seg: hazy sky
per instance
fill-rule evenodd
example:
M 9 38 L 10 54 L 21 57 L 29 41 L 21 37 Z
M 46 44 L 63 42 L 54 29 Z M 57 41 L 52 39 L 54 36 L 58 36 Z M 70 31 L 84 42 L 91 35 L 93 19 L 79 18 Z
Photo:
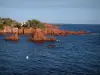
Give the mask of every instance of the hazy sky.
M 21 21 L 25 21 L 29 19 L 37 19 L 43 22 L 56 23 L 70 23 L 74 24 L 78 23 L 79 25 L 79 23 L 84 24 L 91 24 L 96 23 L 100 24 L 100 0 L 0 0 L 0 16 L 3 17 L 9 17 L 16 20 Z

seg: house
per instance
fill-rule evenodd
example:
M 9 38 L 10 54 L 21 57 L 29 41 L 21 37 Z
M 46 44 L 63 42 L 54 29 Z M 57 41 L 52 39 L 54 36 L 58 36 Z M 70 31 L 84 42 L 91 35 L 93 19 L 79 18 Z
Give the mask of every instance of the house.
M 21 23 L 21 27 L 22 26 L 27 23 L 25 22 L 19 22 Z

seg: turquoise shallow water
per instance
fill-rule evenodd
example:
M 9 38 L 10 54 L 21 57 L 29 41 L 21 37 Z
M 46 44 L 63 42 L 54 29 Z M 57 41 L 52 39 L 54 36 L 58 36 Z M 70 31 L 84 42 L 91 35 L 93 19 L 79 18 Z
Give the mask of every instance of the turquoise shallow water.
M 5 36 L 6 35 L 0 35 L 0 75 L 100 75 L 100 26 L 98 25 L 62 25 L 60 28 L 62 29 L 78 31 L 79 30 L 84 30 L 88 32 L 93 32 L 93 34 L 79 35 L 71 35 L 64 37 L 66 36 L 57 36 L 57 39 L 61 41 L 54 42 L 36 43 L 29 42 L 26 40 L 30 37 L 24 35 L 20 36 L 20 38 L 19 42 L 12 42 L 3 40 Z M 47 48 L 47 44 L 48 45 L 51 44 L 56 45 L 56 47 L 52 48 Z M 26 59 L 26 56 L 29 56 L 29 59 Z

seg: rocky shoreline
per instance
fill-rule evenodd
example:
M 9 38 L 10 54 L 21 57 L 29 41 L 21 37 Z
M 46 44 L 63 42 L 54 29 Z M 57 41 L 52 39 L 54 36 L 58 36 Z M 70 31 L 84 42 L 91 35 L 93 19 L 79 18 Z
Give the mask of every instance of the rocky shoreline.
M 4 38 L 6 40 L 14 41 L 18 41 L 19 39 L 19 35 L 22 35 L 27 34 L 32 36 L 28 39 L 33 42 L 46 41 L 56 41 L 56 38 L 54 37 L 52 37 L 52 35 L 58 36 L 62 36 L 75 35 L 87 34 L 88 33 L 82 30 L 80 31 L 75 32 L 77 31 L 60 30 L 57 26 L 49 24 L 45 24 L 45 29 L 35 28 L 23 28 L 19 29 L 15 27 L 14 29 L 13 27 L 10 31 L 10 29 L 8 30 L 4 29 L 0 31 L 1 34 L 14 34 L 12 36 Z M 50 35 L 51 37 L 47 37 L 46 35 Z
M 78 31 L 64 30 L 59 29 L 59 25 L 50 24 L 41 22 L 40 21 L 35 19 L 29 20 L 28 20 L 25 22 L 20 23 L 22 22 L 16 22 L 18 21 L 8 18 L 1 18 L 0 16 L 0 34 L 6 34 L 4 35 L 8 34 L 12 34 L 13 35 L 9 37 L 5 37 L 4 40 L 17 41 L 19 40 L 19 35 L 23 35 L 28 34 L 26 35 L 30 35 L 32 36 L 28 39 L 33 42 L 39 41 L 37 42 L 42 41 L 56 41 L 56 37 L 52 37 L 53 35 L 57 36 L 61 36 L 76 35 L 86 34 L 88 33 L 82 30 Z M 51 37 L 46 37 L 49 35 Z

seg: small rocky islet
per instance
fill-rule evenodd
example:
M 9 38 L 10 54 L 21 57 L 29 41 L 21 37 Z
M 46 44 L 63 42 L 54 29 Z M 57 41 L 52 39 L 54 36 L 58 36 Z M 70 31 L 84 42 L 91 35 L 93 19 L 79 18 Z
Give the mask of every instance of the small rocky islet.
M 52 35 L 59 36 L 64 36 L 73 35 L 77 35 L 88 34 L 88 32 L 86 32 L 83 30 L 78 31 L 64 30 L 59 29 L 59 26 L 57 25 L 55 25 L 47 23 L 43 23 L 37 20 L 32 19 L 34 20 L 28 20 L 28 21 L 24 23 L 20 23 L 16 21 L 9 18 L 0 18 L 0 23 L 1 21 L 0 26 L 0 28 L 2 28 L 0 31 L 1 34 L 11 34 L 13 35 L 9 37 L 5 37 L 4 40 L 17 41 L 19 40 L 19 36 L 22 35 L 27 34 L 32 36 L 28 39 L 33 42 L 49 41 L 55 41 L 57 40 L 56 37 L 52 37 Z M 50 37 L 47 37 L 47 35 L 50 35 Z

